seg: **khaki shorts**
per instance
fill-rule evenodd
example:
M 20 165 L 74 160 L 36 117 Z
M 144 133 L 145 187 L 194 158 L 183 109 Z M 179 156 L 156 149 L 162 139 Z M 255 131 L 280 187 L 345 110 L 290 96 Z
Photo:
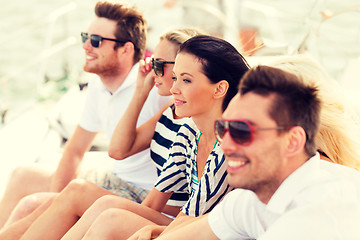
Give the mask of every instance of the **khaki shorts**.
M 96 169 L 92 169 L 81 173 L 79 177 L 86 180 L 91 182 L 121 197 L 140 203 L 143 201 L 150 191 L 136 186 L 133 184 L 123 180 L 117 176 L 110 170 L 103 169 L 103 170 Z

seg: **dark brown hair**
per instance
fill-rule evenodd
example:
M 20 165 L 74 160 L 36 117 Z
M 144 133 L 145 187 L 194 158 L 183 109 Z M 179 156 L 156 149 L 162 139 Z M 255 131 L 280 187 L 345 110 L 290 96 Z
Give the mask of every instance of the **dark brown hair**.
M 246 73 L 240 83 L 239 88 L 239 93 L 243 95 L 249 92 L 264 96 L 268 96 L 274 94 L 275 98 L 269 110 L 269 116 L 276 122 L 278 126 L 301 126 L 306 133 L 305 152 L 310 156 L 314 155 L 317 149 L 315 143 L 315 137 L 318 131 L 320 119 L 320 101 L 317 95 L 318 89 L 314 87 L 303 84 L 303 81 L 299 81 L 296 76 L 292 74 L 279 69 L 267 66 L 257 66 Z
M 133 43 L 135 51 L 134 58 L 134 63 L 138 62 L 138 61 L 144 57 L 145 48 L 146 44 L 146 22 L 141 13 L 134 7 L 127 6 L 123 4 L 112 3 L 106 2 L 98 2 L 95 7 L 95 13 L 97 17 L 101 17 L 116 21 L 117 25 L 114 35 L 119 40 Z M 114 49 L 124 45 L 124 43 L 116 43 Z
M 237 88 L 241 78 L 250 67 L 244 57 L 228 42 L 219 38 L 207 35 L 199 35 L 189 39 L 180 46 L 179 52 L 191 54 L 192 55 L 199 59 L 202 66 L 202 71 L 213 84 L 225 79 L 229 85 L 227 92 L 222 105 L 223 112 L 227 107 L 230 101 L 237 93 Z

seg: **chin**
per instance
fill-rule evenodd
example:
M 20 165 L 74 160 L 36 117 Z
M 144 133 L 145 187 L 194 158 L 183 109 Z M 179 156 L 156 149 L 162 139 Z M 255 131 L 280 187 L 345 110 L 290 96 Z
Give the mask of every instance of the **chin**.
M 229 185 L 235 188 L 239 188 L 246 189 L 244 183 L 244 181 L 240 178 L 235 177 L 237 176 L 231 176 L 231 174 L 228 174 L 227 180 Z
M 187 117 L 191 117 L 187 114 L 186 114 L 182 111 L 178 109 L 180 107 L 176 106 L 175 107 L 175 113 L 177 116 L 182 118 Z
M 157 95 L 164 96 L 170 96 L 169 92 L 167 90 L 167 92 L 159 88 L 157 92 L 159 94 Z

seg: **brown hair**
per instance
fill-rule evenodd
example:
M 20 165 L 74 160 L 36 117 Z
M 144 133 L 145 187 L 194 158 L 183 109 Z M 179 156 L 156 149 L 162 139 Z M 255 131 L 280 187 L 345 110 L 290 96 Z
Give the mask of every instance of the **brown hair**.
M 257 66 L 247 72 L 241 81 L 239 88 L 239 93 L 242 95 L 251 92 L 264 96 L 274 95 L 275 97 L 273 102 L 269 110 L 269 116 L 276 122 L 278 126 L 299 126 L 303 128 L 306 134 L 305 152 L 310 156 L 315 155 L 317 148 L 315 144 L 315 137 L 318 131 L 320 119 L 320 101 L 317 95 L 317 88 L 315 87 L 305 85 L 303 82 L 298 80 L 296 76 L 292 74 L 279 69 L 267 66 Z
M 358 117 L 352 107 L 346 100 L 342 87 L 339 83 L 328 74 L 318 61 L 308 54 L 298 54 L 300 55 L 283 56 L 273 61 L 270 65 L 291 73 L 297 76 L 307 85 L 317 86 L 319 90 L 318 96 L 321 100 L 321 108 L 319 132 L 315 138 L 315 142 L 319 151 L 325 153 L 331 161 L 360 170 L 360 126 Z
M 101 17 L 116 21 L 117 25 L 114 35 L 115 35 L 116 39 L 123 41 L 130 42 L 134 45 L 135 52 L 134 57 L 134 63 L 138 62 L 138 61 L 144 57 L 145 48 L 146 44 L 146 22 L 141 13 L 134 7 L 127 6 L 123 4 L 114 3 L 106 2 L 98 2 L 95 7 L 95 13 L 97 17 Z M 114 49 L 124 45 L 124 43 L 116 43 Z

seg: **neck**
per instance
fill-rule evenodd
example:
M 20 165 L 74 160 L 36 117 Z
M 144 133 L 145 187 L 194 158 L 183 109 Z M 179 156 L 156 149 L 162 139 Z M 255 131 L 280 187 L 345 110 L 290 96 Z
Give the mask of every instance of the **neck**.
M 111 73 L 108 73 L 106 72 L 98 75 L 103 83 L 107 89 L 110 93 L 114 93 L 123 83 L 130 72 L 133 66 L 127 66 L 127 67 L 119 69 L 116 71 L 111 71 Z
M 287 158 L 283 165 L 279 168 L 277 173 L 274 177 L 271 182 L 263 183 L 259 186 L 255 192 L 260 201 L 266 204 L 270 201 L 271 198 L 277 190 L 286 179 L 306 162 L 309 158 L 305 153 L 301 153 L 301 154 Z
M 221 118 L 222 112 L 218 110 L 217 114 L 216 111 L 211 111 L 211 113 L 205 115 L 192 117 L 193 120 L 200 132 L 202 133 L 201 138 L 201 142 L 206 144 L 207 145 L 212 148 L 216 140 L 215 134 L 214 131 L 214 124 L 215 120 Z
M 279 187 L 280 187 L 281 183 L 276 183 L 278 184 L 272 183 L 271 185 L 269 184 L 263 184 L 260 190 L 258 190 L 255 192 L 259 200 L 265 204 L 268 204 L 271 198 Z
M 214 131 L 214 123 L 217 119 L 221 118 L 222 114 L 223 113 L 221 109 L 222 101 L 219 100 L 213 104 L 209 111 L 207 111 L 201 114 L 191 116 L 198 129 L 204 134 L 209 133 L 213 133 Z

